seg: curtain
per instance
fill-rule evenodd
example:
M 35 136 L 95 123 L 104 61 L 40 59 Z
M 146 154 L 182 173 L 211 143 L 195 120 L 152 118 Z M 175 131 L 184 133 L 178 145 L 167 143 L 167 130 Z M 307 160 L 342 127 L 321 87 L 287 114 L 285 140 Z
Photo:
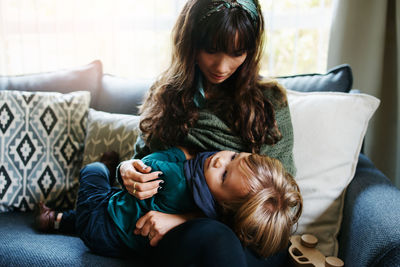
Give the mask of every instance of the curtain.
M 400 47 L 400 0 L 337 0 L 335 5 L 328 54 L 328 68 L 343 63 L 349 63 L 353 69 L 354 81 L 353 88 L 358 89 L 362 92 L 376 96 L 381 100 L 381 104 L 370 123 L 364 145 L 365 152 L 379 169 L 387 175 L 399 188 L 400 186 L 400 86 L 399 80 Z
M 25 0 L 0 0 L 0 75 L 14 75 L 49 71 L 86 64 L 96 59 L 100 59 L 103 63 L 105 72 L 133 78 L 151 79 L 161 72 L 161 68 L 165 68 L 170 58 L 170 54 L 165 52 L 169 47 L 169 34 L 180 9 L 184 5 L 184 0 L 148 0 L 144 1 L 128 0 Z
M 154 79 L 167 67 L 170 59 L 170 32 L 180 11 L 187 0 L 84 0 L 0 0 L 0 75 L 14 75 L 43 72 L 86 64 L 96 59 L 101 59 L 105 73 L 137 79 Z M 262 76 L 276 76 L 325 71 L 332 9 L 332 0 L 295 1 L 291 0 L 260 0 L 265 17 L 267 37 L 265 53 L 262 60 Z

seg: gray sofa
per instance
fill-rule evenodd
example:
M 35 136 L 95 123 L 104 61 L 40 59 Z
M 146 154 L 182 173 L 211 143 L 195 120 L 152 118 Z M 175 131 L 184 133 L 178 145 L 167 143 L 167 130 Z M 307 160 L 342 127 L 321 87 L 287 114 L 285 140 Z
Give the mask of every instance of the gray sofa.
M 361 153 L 359 159 L 355 176 L 347 190 L 344 207 L 344 215 L 339 238 L 339 257 L 344 260 L 346 266 L 400 266 L 400 228 L 398 223 L 400 219 L 400 191 L 392 185 L 388 178 L 374 166 L 367 156 Z M 72 236 L 38 233 L 33 227 L 33 213 L 13 211 L 0 214 L 0 266 L 135 266 L 146 266 L 145 259 L 138 257 L 124 260 L 104 257 L 91 253 L 79 238 Z M 54 91 L 65 93 L 81 90 L 91 91 L 91 107 L 97 110 L 127 114 L 137 114 L 137 107 L 152 81 L 141 81 L 121 78 L 103 73 L 101 61 L 95 61 L 88 65 L 73 69 L 39 74 L 10 77 L 0 76 L 0 90 L 45 91 Z M 302 91 L 336 91 L 349 92 L 352 85 L 352 76 L 350 67 L 346 65 L 341 65 L 325 74 L 309 74 L 278 78 L 287 88 Z

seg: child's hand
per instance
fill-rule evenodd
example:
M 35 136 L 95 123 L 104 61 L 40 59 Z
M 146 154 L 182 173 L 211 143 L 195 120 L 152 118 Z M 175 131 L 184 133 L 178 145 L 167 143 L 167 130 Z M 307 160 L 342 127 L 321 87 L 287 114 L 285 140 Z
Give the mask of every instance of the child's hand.
M 139 235 L 146 236 L 149 238 L 151 246 L 156 246 L 166 233 L 172 229 L 192 218 L 194 216 L 186 214 L 185 215 L 177 214 L 168 214 L 156 211 L 150 211 L 138 220 L 136 224 L 136 229 L 134 230 L 134 234 Z

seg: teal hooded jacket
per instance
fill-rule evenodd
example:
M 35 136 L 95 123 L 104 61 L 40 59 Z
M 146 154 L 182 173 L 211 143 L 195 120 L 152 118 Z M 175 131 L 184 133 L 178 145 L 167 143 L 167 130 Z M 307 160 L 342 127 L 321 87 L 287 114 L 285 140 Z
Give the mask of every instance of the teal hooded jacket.
M 143 163 L 152 168 L 152 171 L 162 171 L 163 175 L 162 179 L 164 180 L 163 189 L 157 194 L 151 198 L 143 200 L 139 200 L 130 194 L 124 189 L 114 194 L 109 200 L 108 211 L 117 228 L 118 233 L 127 246 L 136 251 L 140 251 L 149 247 L 149 242 L 148 238 L 133 233 L 136 227 L 137 220 L 149 211 L 153 210 L 173 214 L 185 213 L 199 210 L 194 201 L 184 173 L 184 164 L 186 158 L 182 150 L 174 147 L 170 149 L 152 153 L 142 159 Z

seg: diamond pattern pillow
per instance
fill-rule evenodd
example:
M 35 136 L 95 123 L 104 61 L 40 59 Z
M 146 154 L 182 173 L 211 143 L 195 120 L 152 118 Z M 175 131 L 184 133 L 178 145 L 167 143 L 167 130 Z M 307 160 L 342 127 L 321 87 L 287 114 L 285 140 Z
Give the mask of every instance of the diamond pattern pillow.
M 118 153 L 121 161 L 129 159 L 134 155 L 134 146 L 139 132 L 138 125 L 140 120 L 139 116 L 104 112 L 91 109 L 89 110 L 87 134 L 85 141 L 85 145 L 83 161 L 83 165 L 85 165 L 92 162 L 99 161 L 102 154 L 107 151 L 114 151 Z
M 75 202 L 79 171 L 81 166 L 86 124 L 91 93 L 82 91 L 67 94 L 44 92 L 0 91 L 0 212 L 15 210 L 26 211 L 34 209 L 36 203 L 42 200 L 52 206 L 62 208 L 71 208 Z

